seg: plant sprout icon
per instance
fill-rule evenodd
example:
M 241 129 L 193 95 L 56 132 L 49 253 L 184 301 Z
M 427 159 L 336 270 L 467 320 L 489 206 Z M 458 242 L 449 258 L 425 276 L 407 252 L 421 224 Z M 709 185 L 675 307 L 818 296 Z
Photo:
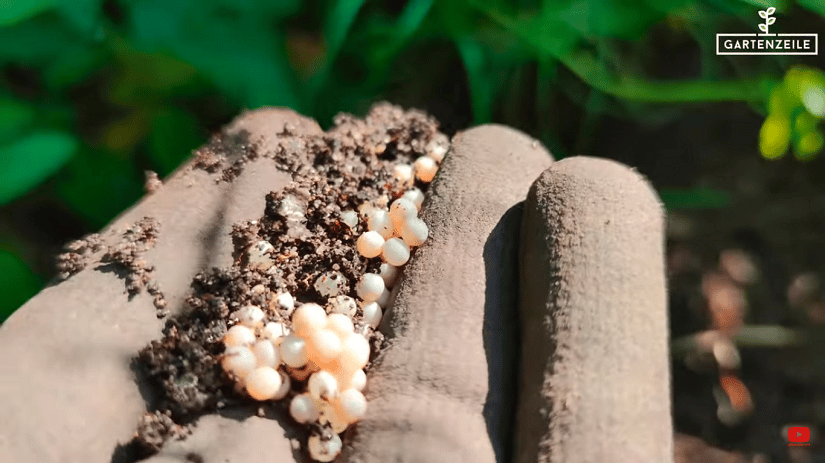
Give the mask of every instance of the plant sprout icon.
M 775 13 L 776 9 L 775 7 L 769 7 L 768 9 L 759 11 L 759 16 L 765 20 L 765 24 L 759 24 L 759 28 L 764 34 L 768 35 L 769 26 L 775 22 L 776 18 L 770 16 Z

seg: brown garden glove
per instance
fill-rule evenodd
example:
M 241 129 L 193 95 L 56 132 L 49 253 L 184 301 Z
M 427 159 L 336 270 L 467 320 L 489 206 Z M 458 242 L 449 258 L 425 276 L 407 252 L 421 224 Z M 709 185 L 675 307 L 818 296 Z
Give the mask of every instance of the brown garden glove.
M 388 341 L 369 374 L 367 417 L 346 433 L 341 462 L 517 462 L 667 462 L 673 459 L 663 249 L 663 212 L 653 191 L 637 173 L 612 161 L 575 157 L 553 164 L 550 154 L 527 136 L 504 126 L 486 125 L 457 134 L 420 214 L 430 228 L 430 237 L 406 267 L 392 308 L 380 326 Z M 138 421 L 155 398 L 133 361 L 138 351 L 160 336 L 163 323 L 156 315 L 158 307 L 181 308 L 195 274 L 213 267 L 230 267 L 236 257 L 230 234 L 233 224 L 261 217 L 267 193 L 284 188 L 292 179 L 267 156 L 247 160 L 231 182 L 216 182 L 222 168 L 234 161 L 211 159 L 208 148 L 151 195 L 116 219 L 88 249 L 78 249 L 77 274 L 43 290 L 0 327 L 0 462 L 134 462 L 128 445 Z M 254 408 L 225 409 L 198 418 L 191 436 L 167 442 L 150 462 L 270 462 L 307 461 L 306 452 L 294 445 L 303 434 L 284 412 L 257 416 Z M 264 109 L 244 114 L 224 131 L 227 136 L 247 130 L 259 153 L 271 153 L 293 136 L 320 134 L 319 125 L 288 110 Z M 151 241 L 154 245 L 131 262 L 128 284 L 140 286 L 142 269 L 150 269 L 161 290 L 124 295 L 122 268 L 99 264 L 99 248 L 116 246 L 131 225 L 135 241 Z

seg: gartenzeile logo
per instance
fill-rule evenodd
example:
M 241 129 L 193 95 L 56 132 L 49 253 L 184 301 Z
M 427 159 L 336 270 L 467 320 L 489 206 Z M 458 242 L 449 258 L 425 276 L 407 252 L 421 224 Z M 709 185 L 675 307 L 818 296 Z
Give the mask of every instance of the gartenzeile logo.
M 759 16 L 765 21 L 757 26 L 763 33 L 724 33 L 716 34 L 716 55 L 818 55 L 818 33 L 770 33 L 770 26 L 776 22 L 774 15 L 776 8 L 771 7 L 764 10 L 759 10 Z

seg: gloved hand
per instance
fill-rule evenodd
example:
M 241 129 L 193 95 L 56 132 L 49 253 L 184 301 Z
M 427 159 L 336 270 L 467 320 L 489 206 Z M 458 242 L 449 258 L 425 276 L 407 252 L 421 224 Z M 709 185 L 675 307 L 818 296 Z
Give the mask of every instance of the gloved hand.
M 553 163 L 550 154 L 527 136 L 504 126 L 486 125 L 459 133 L 431 188 L 421 216 L 430 225 L 430 237 L 406 267 L 397 297 L 380 328 L 389 340 L 368 380 L 368 416 L 346 435 L 341 461 L 358 462 L 664 462 L 673 460 L 663 247 L 663 212 L 654 193 L 638 173 L 611 161 L 579 157 Z M 137 352 L 160 334 L 163 321 L 157 318 L 152 296 L 145 292 L 126 298 L 119 268 L 98 264 L 91 249 L 88 266 L 72 277 L 44 289 L 0 327 L 0 416 L 0 460 L 19 462 L 134 462 L 127 445 L 153 393 L 130 363 Z M 168 308 L 181 307 L 197 271 L 233 264 L 233 246 L 229 233 L 234 222 L 259 218 L 266 194 L 288 185 L 290 176 L 276 168 L 272 159 L 250 160 L 232 182 L 215 183 L 215 173 L 183 167 L 157 191 L 123 214 L 101 233 L 102 243 L 115 244 L 123 229 L 149 215 L 161 225 L 153 246 L 141 257 L 153 270 Z M 167 443 L 151 462 L 267 462 L 306 461 L 306 453 L 293 445 L 300 432 L 288 416 L 259 417 L 250 409 L 227 409 L 199 418 L 191 437 Z M 227 134 L 248 130 L 262 153 L 272 153 L 290 138 L 275 137 L 288 123 L 294 135 L 321 133 L 317 123 L 286 110 L 264 109 L 244 114 L 226 129 Z M 208 169 L 209 158 L 195 160 Z

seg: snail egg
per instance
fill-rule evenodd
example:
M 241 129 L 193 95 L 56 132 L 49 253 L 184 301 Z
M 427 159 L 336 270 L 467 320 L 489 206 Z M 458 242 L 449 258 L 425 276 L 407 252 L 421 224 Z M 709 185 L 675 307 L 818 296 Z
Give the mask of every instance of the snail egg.
M 438 134 L 431 141 L 427 146 L 426 151 L 426 155 L 438 162 L 442 162 L 448 150 L 449 144 L 449 140 L 447 136 L 443 134 Z
M 266 339 L 268 339 L 278 344 L 281 343 L 279 339 L 289 334 L 289 331 L 282 322 L 268 322 L 264 327 L 261 333 L 261 336 Z
M 313 286 L 319 294 L 325 297 L 334 297 L 344 292 L 348 289 L 348 280 L 344 275 L 337 271 L 332 271 L 320 275 L 316 280 Z
M 342 346 L 341 340 L 337 334 L 330 330 L 326 329 L 320 329 L 315 332 L 309 340 L 309 357 L 317 364 L 321 364 L 331 362 L 340 354 Z
M 300 368 L 307 364 L 308 358 L 306 346 L 306 342 L 292 333 L 284 338 L 280 345 L 280 357 L 285 364 L 293 368 Z
M 243 380 L 246 376 L 256 368 L 257 364 L 257 359 L 250 348 L 243 346 L 233 346 L 226 349 L 221 362 L 223 369 L 229 373 Z
M 404 193 L 401 197 L 410 201 L 415 205 L 419 212 L 424 202 L 425 197 L 424 193 L 418 188 L 412 188 Z
M 413 247 L 421 246 L 427 239 L 429 231 L 425 222 L 417 217 L 410 217 L 400 228 L 400 235 L 402 239 L 408 246 Z
M 369 361 L 370 349 L 369 343 L 363 335 L 357 333 L 353 333 L 344 340 L 341 352 L 338 359 L 339 363 L 344 370 L 353 371 L 364 368 Z
M 356 303 L 354 299 L 350 297 L 345 295 L 341 295 L 334 298 L 329 303 L 330 314 L 341 314 L 349 316 L 353 316 L 357 312 L 357 307 Z
M 414 170 L 412 166 L 408 164 L 396 164 L 393 168 L 393 175 L 397 181 L 403 185 L 412 185 L 414 178 Z
M 394 286 L 396 282 L 399 275 L 399 271 L 398 267 L 393 266 L 385 262 L 386 263 L 382 263 L 379 269 L 379 274 L 384 281 L 387 288 L 390 288 Z
M 369 202 L 365 202 L 360 205 L 358 209 L 358 213 L 365 218 L 368 219 L 371 212 L 377 209 L 376 206 Z
M 376 302 L 372 302 L 364 305 L 362 309 L 363 309 L 363 322 L 369 326 L 373 328 L 377 328 L 380 323 L 383 313 L 380 305 Z
M 251 349 L 256 358 L 258 367 L 268 366 L 266 367 L 276 368 L 280 363 L 280 355 L 279 351 L 273 343 L 273 342 L 267 339 L 262 339 L 254 344 Z
M 356 389 L 350 388 L 341 392 L 336 402 L 343 415 L 351 422 L 357 421 L 361 419 L 365 416 L 367 407 L 367 402 L 363 394 Z
M 400 229 L 402 224 L 407 221 L 408 218 L 417 216 L 418 209 L 411 200 L 402 197 L 396 200 L 391 204 L 389 214 L 395 228 Z
M 280 309 L 285 310 L 289 316 L 294 309 L 294 299 L 292 295 L 288 292 L 280 293 L 276 298 L 276 303 Z
M 259 307 L 252 305 L 248 305 L 238 310 L 235 314 L 241 324 L 253 328 L 262 324 L 264 317 L 264 312 Z
M 308 382 L 308 392 L 315 399 L 327 401 L 331 401 L 337 396 L 338 390 L 338 383 L 334 376 L 329 372 L 325 370 L 321 370 L 311 375 Z
M 438 168 L 436 161 L 428 156 L 421 156 L 414 162 L 415 176 L 423 182 L 428 183 L 432 181 L 437 172 Z
M 346 315 L 338 313 L 331 313 L 327 318 L 326 329 L 336 334 L 340 340 L 344 340 L 354 330 L 354 326 L 350 318 Z
M 394 266 L 402 266 L 409 260 L 410 254 L 410 248 L 401 238 L 392 238 L 386 241 L 382 249 L 382 256 L 387 263 Z
M 341 222 L 348 226 L 349 228 L 354 229 L 358 224 L 358 216 L 356 212 L 351 210 L 341 211 L 340 216 Z
M 348 388 L 352 388 L 359 391 L 363 391 L 365 389 L 367 382 L 367 378 L 365 372 L 361 369 L 357 369 L 347 384 Z
M 298 423 L 305 424 L 316 420 L 319 415 L 319 411 L 314 401 L 310 395 L 305 393 L 294 396 L 290 404 L 290 414 Z
M 342 447 L 342 442 L 338 434 L 332 433 L 331 437 L 324 441 L 321 436 L 317 434 L 312 434 L 308 439 L 308 448 L 311 458 L 319 462 L 331 462 L 340 454 Z
M 388 213 L 389 212 L 383 209 L 373 209 L 368 216 L 368 228 L 370 231 L 374 231 L 380 234 L 385 239 L 391 238 L 393 231 L 393 225 Z
M 356 245 L 358 251 L 363 257 L 370 258 L 377 257 L 381 252 L 382 246 L 386 240 L 378 231 L 369 231 L 362 234 L 358 239 Z
M 286 397 L 290 391 L 291 385 L 291 381 L 288 375 L 282 371 L 278 370 L 281 380 L 281 385 L 272 398 L 272 399 L 276 400 L 280 400 Z
M 239 324 L 228 329 L 223 339 L 223 342 L 226 347 L 251 345 L 256 339 L 254 331 L 249 327 Z
M 260 401 L 269 400 L 274 398 L 280 389 L 282 384 L 282 379 L 279 373 L 274 369 L 268 366 L 264 366 L 256 369 L 247 375 L 245 379 L 245 386 L 248 393 L 253 399 Z
M 307 337 L 317 330 L 324 326 L 326 322 L 326 312 L 320 305 L 313 303 L 306 303 L 297 308 L 292 318 L 293 328 L 297 335 L 303 337 Z
M 319 406 L 319 410 L 320 414 L 319 418 L 319 422 L 323 424 L 328 423 L 332 429 L 333 433 L 338 434 L 346 430 L 350 423 L 345 416 L 341 413 L 339 409 L 328 403 L 322 402 Z
M 382 293 L 380 297 L 375 301 L 381 308 L 385 308 L 389 307 L 391 298 L 391 293 L 386 288 Z
M 380 275 L 371 273 L 367 273 L 362 278 L 362 279 L 357 286 L 356 290 L 359 297 L 366 302 L 371 302 L 377 300 L 385 289 L 384 279 Z

